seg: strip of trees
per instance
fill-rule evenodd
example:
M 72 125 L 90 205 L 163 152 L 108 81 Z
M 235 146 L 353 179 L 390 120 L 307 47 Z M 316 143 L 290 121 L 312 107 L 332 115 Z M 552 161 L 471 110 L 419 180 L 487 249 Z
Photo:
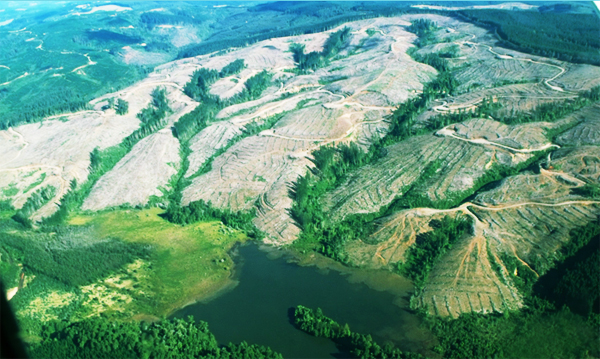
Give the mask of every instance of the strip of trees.
M 116 113 L 120 115 L 123 115 L 128 113 L 129 109 L 129 103 L 126 101 L 120 98 L 117 100 L 116 109 Z
M 220 209 L 212 206 L 210 202 L 199 200 L 190 203 L 188 206 L 182 207 L 176 204 L 170 205 L 167 210 L 163 215 L 165 219 L 169 220 L 170 222 L 184 225 L 202 221 L 207 221 L 218 220 L 227 226 L 245 232 L 249 237 L 257 239 L 262 239 L 264 234 L 255 227 L 252 221 L 256 215 L 254 210 L 246 212 L 235 212 L 228 209 Z
M 409 352 L 403 352 L 389 344 L 382 346 L 375 341 L 369 334 L 366 335 L 350 331 L 348 324 L 341 325 L 332 319 L 324 315 L 320 307 L 315 310 L 299 305 L 294 309 L 294 324 L 301 330 L 317 337 L 324 337 L 333 340 L 341 350 L 350 353 L 353 358 L 364 359 L 420 359 L 425 357 L 417 353 Z
M 322 51 L 315 51 L 308 53 L 304 53 L 305 45 L 294 43 L 290 46 L 290 50 L 293 54 L 294 61 L 297 63 L 297 68 L 300 73 L 305 73 L 310 70 L 313 71 L 319 68 L 326 66 L 331 58 L 335 56 L 346 44 L 350 36 L 350 29 L 346 27 L 345 28 L 331 34 L 325 43 Z
M 398 263 L 398 269 L 401 274 L 411 279 L 417 288 L 421 289 L 427 279 L 429 272 L 440 258 L 451 249 L 454 243 L 468 234 L 472 234 L 473 224 L 471 218 L 462 216 L 456 217 L 445 216 L 442 220 L 434 220 L 430 221 L 429 225 L 434 230 L 417 235 L 415 243 L 407 250 L 404 263 Z
M 27 228 L 31 228 L 32 224 L 29 218 L 34 213 L 41 208 L 56 195 L 56 188 L 52 186 L 47 186 L 40 189 L 31 194 L 23 206 L 13 215 L 13 219 Z
M 70 190 L 62 199 L 58 210 L 51 216 L 44 219 L 43 224 L 49 226 L 57 226 L 62 224 L 66 219 L 71 211 L 79 208 L 93 187 L 100 177 L 110 170 L 141 140 L 147 136 L 152 134 L 166 126 L 166 116 L 171 111 L 168 105 L 168 100 L 166 96 L 166 89 L 157 87 L 151 93 L 152 99 L 150 104 L 137 115 L 141 122 L 140 127 L 128 136 L 118 145 L 102 150 L 94 149 L 90 154 L 90 161 L 89 174 L 86 182 L 80 185 L 73 179 L 70 184 Z

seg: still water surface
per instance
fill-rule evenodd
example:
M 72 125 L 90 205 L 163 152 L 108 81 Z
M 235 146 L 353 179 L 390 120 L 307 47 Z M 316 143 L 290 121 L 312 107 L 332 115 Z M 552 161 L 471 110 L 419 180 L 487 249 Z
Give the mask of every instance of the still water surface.
M 208 321 L 210 329 L 221 344 L 246 342 L 268 346 L 281 353 L 287 358 L 339 358 L 348 356 L 339 352 L 332 341 L 322 338 L 315 338 L 295 328 L 291 322 L 292 308 L 298 305 L 304 305 L 311 308 L 321 307 L 326 315 L 341 323 L 348 323 L 353 331 L 372 334 L 374 338 L 382 344 L 389 341 L 401 349 L 426 353 L 424 349 L 431 344 L 431 335 L 419 327 L 419 319 L 408 311 L 408 298 L 412 289 L 410 282 L 398 276 L 382 271 L 369 271 L 346 268 L 326 258 L 317 257 L 310 261 L 310 265 L 298 265 L 289 254 L 271 249 L 261 250 L 255 245 L 244 245 L 236 250 L 236 279 L 238 283 L 233 289 L 207 302 L 200 302 L 186 307 L 175 313 L 175 317 L 193 316 L 198 320 Z

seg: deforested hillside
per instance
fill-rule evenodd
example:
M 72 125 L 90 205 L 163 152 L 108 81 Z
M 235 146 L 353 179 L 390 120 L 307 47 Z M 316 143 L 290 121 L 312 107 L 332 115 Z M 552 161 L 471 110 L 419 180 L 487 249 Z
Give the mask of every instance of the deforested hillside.
M 384 135 L 386 130 L 385 116 L 391 112 L 393 105 L 402 102 L 422 89 L 423 84 L 434 76 L 435 70 L 414 60 L 406 54 L 412 34 L 403 30 L 402 26 L 407 24 L 398 19 L 379 19 L 351 23 L 327 33 L 270 40 L 227 54 L 227 59 L 244 58 L 246 70 L 271 68 L 279 85 L 275 84 L 260 99 L 223 108 L 216 117 L 223 120 L 197 134 L 204 137 L 213 128 L 220 133 L 221 123 L 236 126 L 222 134 L 231 133 L 230 147 L 224 148 L 221 144 L 205 148 L 192 144 L 191 163 L 194 169 L 201 167 L 196 158 L 208 158 L 214 153 L 221 152 L 203 172 L 191 177 L 191 184 L 183 190 L 183 205 L 200 200 L 209 202 L 218 207 L 245 211 L 257 208 L 256 226 L 267 234 L 268 241 L 281 244 L 293 241 L 299 233 L 288 213 L 292 203 L 287 194 L 289 185 L 311 164 L 308 158 L 311 151 L 328 144 L 357 141 L 365 147 Z M 303 43 L 305 53 L 322 52 L 330 35 L 346 30 L 348 38 L 341 46 L 336 56 L 323 66 L 307 73 L 295 72 L 294 60 L 287 50 L 292 43 Z M 242 126 L 248 127 L 252 122 L 262 126 L 260 131 L 241 130 L 241 134 L 233 135 Z M 225 63 L 213 58 L 208 60 L 207 65 L 216 68 Z
M 576 64 L 535 56 L 497 47 L 491 34 L 475 26 L 439 16 L 405 16 L 412 24 L 406 29 L 417 34 L 416 46 L 409 51 L 412 57 L 435 68 L 438 77 L 424 86 L 423 93 L 401 104 L 386 119 L 387 131 L 369 147 L 360 149 L 341 145 L 313 152 L 312 169 L 293 183 L 290 197 L 295 200 L 290 214 L 301 231 L 296 244 L 301 249 L 311 248 L 353 266 L 390 269 L 413 279 L 417 287 L 413 305 L 435 315 L 456 317 L 467 312 L 501 312 L 522 307 L 533 283 L 566 257 L 564 247 L 579 248 L 576 239 L 581 228 L 597 228 L 600 211 L 595 133 L 599 95 L 594 66 Z M 590 79 L 581 75 L 584 68 L 590 71 Z
M 599 213 L 598 107 L 600 70 L 597 66 L 572 63 L 499 47 L 493 32 L 453 17 L 427 14 L 411 14 L 350 21 L 321 32 L 260 40 L 236 48 L 184 58 L 155 67 L 146 78 L 130 86 L 92 100 L 80 111 L 0 131 L 0 200 L 16 212 L 14 218 L 27 226 L 58 225 L 84 210 L 86 214 L 107 210 L 160 207 L 166 220 L 183 225 L 214 219 L 269 244 L 319 252 L 346 264 L 394 271 L 413 280 L 418 288 L 412 304 L 436 315 L 455 317 L 466 312 L 497 312 L 524 307 L 524 282 L 531 284 L 561 260 L 561 248 L 572 240 L 572 231 L 594 223 Z

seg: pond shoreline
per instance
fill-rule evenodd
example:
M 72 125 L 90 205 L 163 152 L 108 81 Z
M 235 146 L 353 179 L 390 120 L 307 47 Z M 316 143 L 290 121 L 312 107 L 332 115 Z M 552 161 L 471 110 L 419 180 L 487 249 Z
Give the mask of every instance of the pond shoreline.
M 389 271 L 352 268 L 317 254 L 302 254 L 288 248 L 275 247 L 253 242 L 238 243 L 229 253 L 234 262 L 230 283 L 173 313 L 170 317 L 184 318 L 191 315 L 197 320 L 206 321 L 220 344 L 245 341 L 268 346 L 288 357 L 337 357 L 342 354 L 336 348 L 334 343 L 326 339 L 313 337 L 297 329 L 289 317 L 290 310 L 299 305 L 322 308 L 327 315 L 340 322 L 347 322 L 354 331 L 372 335 L 380 344 L 391 343 L 403 350 L 430 354 L 433 337 L 421 324 L 421 320 L 409 307 L 409 299 L 414 290 L 412 283 L 406 279 Z

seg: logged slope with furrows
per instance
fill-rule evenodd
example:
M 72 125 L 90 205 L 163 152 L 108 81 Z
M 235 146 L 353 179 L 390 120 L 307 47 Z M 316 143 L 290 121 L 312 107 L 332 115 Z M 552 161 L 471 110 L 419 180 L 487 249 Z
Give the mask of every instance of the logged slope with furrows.
M 532 110 L 538 106 L 545 103 L 549 103 L 576 98 L 577 94 L 567 93 L 558 94 L 553 90 L 544 85 L 538 83 L 532 84 L 515 84 L 496 87 L 469 92 L 454 96 L 448 96 L 442 100 L 438 100 L 433 103 L 431 108 L 420 115 L 418 120 L 423 121 L 440 114 L 451 113 L 457 113 L 461 111 L 468 111 L 475 110 L 484 100 L 488 101 L 491 100 L 494 104 L 501 105 L 493 113 L 494 117 L 508 117 L 512 114 L 517 113 L 525 113 Z
M 596 146 L 600 145 L 600 103 L 597 103 L 593 106 L 587 107 L 575 113 L 576 119 L 580 123 L 574 127 L 560 135 L 557 139 L 557 143 L 561 145 L 576 146 L 581 146 L 592 145 Z
M 219 207 L 246 210 L 256 207 L 259 211 L 255 223 L 266 232 L 271 242 L 286 243 L 295 239 L 298 229 L 294 227 L 287 213 L 291 203 L 285 190 L 311 163 L 300 159 L 322 145 L 355 140 L 365 148 L 386 134 L 388 127 L 386 117 L 396 105 L 417 94 L 436 72 L 431 67 L 416 62 L 406 53 L 415 37 L 403 28 L 418 16 L 412 15 L 394 19 L 365 20 L 347 24 L 351 29 L 350 42 L 327 67 L 302 75 L 292 75 L 288 69 L 294 65 L 286 51 L 290 41 L 318 49 L 326 37 L 309 35 L 282 39 L 274 39 L 226 54 L 226 60 L 218 56 L 200 61 L 203 66 L 218 69 L 235 59 L 244 58 L 248 66 L 245 71 L 261 71 L 268 62 L 279 84 L 279 89 L 271 88 L 259 99 L 225 108 L 216 116 L 231 123 L 243 125 L 274 114 L 287 112 L 273 127 L 235 144 L 215 160 L 210 171 L 195 178 L 183 192 L 183 204 L 202 199 Z M 350 179 L 321 201 L 337 220 L 349 214 L 375 212 L 401 194 L 417 179 L 426 165 L 438 160 L 442 165 L 438 172 L 418 189 L 432 200 L 442 200 L 455 193 L 468 191 L 495 165 L 512 167 L 533 157 L 535 152 L 554 148 L 545 137 L 545 131 L 560 124 L 508 126 L 486 119 L 479 119 L 400 143 L 389 148 L 385 158 L 350 175 Z M 472 88 L 472 75 L 486 78 L 474 91 L 432 104 L 431 115 L 475 108 L 485 96 L 503 105 L 499 111 L 529 110 L 546 100 L 553 101 L 573 98 L 575 94 L 566 92 L 551 82 L 564 74 L 561 63 L 512 51 L 506 56 L 493 49 L 494 38 L 483 29 L 445 17 L 425 15 L 449 29 L 441 37 L 458 46 L 462 56 L 449 59 L 464 92 Z M 200 133 L 190 158 L 193 164 L 187 174 L 192 176 L 211 155 L 234 139 L 232 133 L 222 138 L 218 131 L 215 146 L 200 145 L 200 140 L 214 130 L 210 127 Z M 505 85 L 525 78 L 537 83 Z M 266 46 L 268 58 L 254 56 L 255 51 L 262 53 Z M 587 81 L 580 86 L 579 90 L 589 88 Z M 433 51 L 426 47 L 416 52 Z
M 188 157 L 189 162 L 189 166 L 185 176 L 188 177 L 194 174 L 201 169 L 208 159 L 221 149 L 227 146 L 230 140 L 241 134 L 240 126 L 229 122 L 219 122 L 204 129 L 191 139 L 190 144 L 191 153 Z
M 171 177 L 176 174 L 180 164 L 179 149 L 179 143 L 167 128 L 149 136 L 138 142 L 126 156 L 117 163 L 113 169 L 100 178 L 82 205 L 83 210 L 97 210 L 127 204 L 133 206 L 142 206 L 147 204 L 151 196 L 162 196 L 161 188 L 165 190 L 169 189 L 168 183 Z
M 287 213 L 292 204 L 288 196 L 288 186 L 312 164 L 307 158 L 311 151 L 326 144 L 355 141 L 367 146 L 384 135 L 387 129 L 385 118 L 393 109 L 393 105 L 404 101 L 422 89 L 422 83 L 430 80 L 436 70 L 416 62 L 405 53 L 415 36 L 402 28 L 409 24 L 397 18 L 360 21 L 348 24 L 352 34 L 350 42 L 328 66 L 305 75 L 294 75 L 284 71 L 293 66 L 287 52 L 290 41 L 305 44 L 318 50 L 325 38 L 321 35 L 273 39 L 227 54 L 229 61 L 246 56 L 252 57 L 253 52 L 262 53 L 267 45 L 274 60 L 270 69 L 281 84 L 278 90 L 268 90 L 263 97 L 254 101 L 230 106 L 219 113 L 216 118 L 228 118 L 222 126 L 244 125 L 278 113 L 283 115 L 272 127 L 252 136 L 239 140 L 214 160 L 209 171 L 196 177 L 183 192 L 183 204 L 202 199 L 218 207 L 228 207 L 234 210 L 248 210 L 254 207 L 258 209 L 255 224 L 268 235 L 267 241 L 282 244 L 294 240 L 299 231 Z M 200 143 L 210 131 L 220 131 L 212 125 L 198 134 L 192 147 L 188 175 L 195 173 L 212 153 L 216 153 L 215 147 L 224 148 L 226 140 L 221 140 L 211 148 Z M 218 62 L 215 56 L 207 65 L 218 69 L 217 63 L 225 65 L 226 61 Z M 248 69 L 261 70 L 250 62 L 244 57 Z M 218 133 L 218 137 L 228 137 L 230 141 L 235 137 Z
M 508 126 L 492 120 L 484 119 L 473 119 L 460 124 L 451 125 L 434 133 L 408 139 L 388 148 L 388 154 L 383 158 L 349 175 L 347 180 L 323 199 L 324 208 L 332 213 L 335 218 L 341 219 L 349 214 L 377 212 L 382 207 L 391 203 L 396 196 L 401 196 L 420 176 L 424 168 L 438 160 L 441 166 L 435 174 L 418 188 L 432 200 L 444 200 L 454 193 L 464 192 L 472 188 L 483 175 L 495 166 L 515 166 L 531 158 L 536 151 L 541 151 L 552 147 L 545 138 L 543 129 L 539 124 L 531 125 Z
M 549 155 L 544 166 L 538 168 L 539 174 L 528 171 L 507 178 L 493 188 L 481 192 L 471 201 L 454 208 L 443 210 L 420 208 L 404 210 L 376 221 L 373 233 L 362 241 L 353 241 L 345 244 L 344 249 L 351 264 L 375 268 L 393 268 L 406 259 L 407 252 L 420 234 L 434 230 L 430 223 L 445 216 L 468 215 L 473 219 L 472 234 L 462 238 L 438 260 L 429 273 L 422 291 L 415 302 L 432 314 L 456 317 L 462 313 L 500 311 L 517 308 L 522 305 L 521 296 L 515 284 L 516 277 L 539 276 L 552 267 L 554 261 L 560 258 L 559 252 L 562 246 L 570 240 L 570 230 L 587 224 L 600 216 L 600 201 L 582 196 L 574 190 L 587 184 L 600 182 L 600 147 L 596 146 L 563 147 Z M 591 105 L 560 121 L 556 125 L 593 122 L 588 115 L 597 109 Z M 519 126 L 522 132 L 533 134 L 534 124 Z M 519 266 L 514 271 L 506 269 L 515 263 Z M 563 143 L 570 146 L 574 143 Z
M 0 188 L 12 189 L 0 191 L 0 200 L 7 199 L 17 208 L 21 207 L 37 189 L 48 186 L 57 188 L 55 196 L 31 217 L 35 220 L 47 217 L 56 211 L 61 198 L 69 191 L 71 181 L 75 179 L 80 186 L 89 176 L 90 154 L 95 148 L 101 150 L 118 145 L 129 135 L 140 127 L 141 121 L 135 116 L 152 101 L 150 94 L 157 86 L 166 88 L 171 112 L 167 117 L 167 123 L 171 124 L 184 114 L 194 109 L 197 103 L 184 95 L 181 87 L 196 67 L 185 64 L 176 67 L 169 64 L 159 67 L 144 80 L 120 91 L 105 95 L 90 102 L 93 110 L 49 117 L 40 124 L 28 124 L 0 132 L 0 149 L 4 155 L 0 161 Z M 120 99 L 127 101 L 129 109 L 126 114 L 120 115 L 106 105 L 111 98 L 115 100 Z
M 44 217 L 53 213 L 61 197 L 69 190 L 71 180 L 75 179 L 80 183 L 87 179 L 90 162 L 90 152 L 97 147 L 101 149 L 116 145 L 138 127 L 139 121 L 134 114 L 130 116 L 118 116 L 113 113 L 94 112 L 90 111 L 65 116 L 66 121 L 55 119 L 46 121 L 42 124 L 30 124 L 0 132 L 0 150 L 3 154 L 0 166 L 0 188 L 17 188 L 16 193 L 0 192 L 0 196 L 11 201 L 16 208 L 21 207 L 32 193 L 39 188 L 49 185 L 57 188 L 56 194 L 49 204 L 39 210 L 39 216 Z
M 548 268 L 557 256 L 557 252 L 569 238 L 569 230 L 584 225 L 600 216 L 600 201 L 594 201 L 579 197 L 564 196 L 570 187 L 555 189 L 566 185 L 558 183 L 548 186 L 531 186 L 531 182 L 536 183 L 556 181 L 548 174 L 532 175 L 518 175 L 491 193 L 483 193 L 476 198 L 475 203 L 493 202 L 500 203 L 505 192 L 521 188 L 523 196 L 518 202 L 497 205 L 466 203 L 457 208 L 446 210 L 438 210 L 422 208 L 402 211 L 380 221 L 374 234 L 366 242 L 349 242 L 345 249 L 349 253 L 350 263 L 376 268 L 394 266 L 405 259 L 406 251 L 415 241 L 418 234 L 433 230 L 429 223 L 446 215 L 467 214 L 474 219 L 474 234 L 461 239 L 447 252 L 443 255 L 432 269 L 418 298 L 419 305 L 425 307 L 430 313 L 445 316 L 454 316 L 473 311 L 480 312 L 503 311 L 507 308 L 514 309 L 522 305 L 520 295 L 512 279 L 519 274 L 507 272 L 507 259 L 514 258 L 522 264 L 521 270 L 528 270 L 538 277 L 540 268 Z M 551 197 L 552 201 L 541 202 Z

